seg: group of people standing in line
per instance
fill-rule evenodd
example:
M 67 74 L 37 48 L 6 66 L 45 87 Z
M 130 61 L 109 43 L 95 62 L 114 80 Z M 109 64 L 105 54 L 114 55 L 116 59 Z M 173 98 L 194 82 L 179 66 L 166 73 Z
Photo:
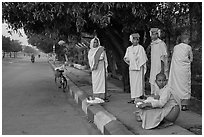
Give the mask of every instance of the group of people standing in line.
M 155 127 L 159 125 L 163 120 L 174 122 L 179 114 L 180 110 L 184 111 L 188 109 L 188 102 L 191 96 L 191 63 L 193 59 L 192 49 L 189 43 L 189 35 L 185 34 L 181 34 L 179 37 L 179 43 L 174 47 L 171 62 L 170 71 L 168 64 L 168 57 L 167 48 L 165 42 L 160 39 L 160 29 L 156 28 L 151 28 L 150 34 L 152 41 L 148 48 L 152 49 L 151 50 L 151 62 L 150 75 L 149 82 L 151 86 L 151 95 L 145 95 L 144 88 L 145 90 L 145 74 L 147 69 L 146 64 L 148 60 L 146 53 L 142 45 L 139 44 L 139 40 L 140 36 L 138 32 L 130 35 L 130 42 L 133 44 L 127 48 L 124 58 L 124 60 L 129 66 L 130 89 L 130 93 L 131 99 L 128 103 L 136 104 L 140 111 L 137 111 L 137 115 L 138 121 L 142 121 L 142 127 L 146 129 L 150 129 Z M 104 48 L 100 44 L 100 40 L 96 37 L 91 40 L 90 45 L 90 49 L 88 53 L 88 57 L 90 68 L 92 72 L 92 76 L 93 98 L 96 97 L 106 99 L 105 96 L 106 85 L 107 67 L 108 66 L 107 57 Z

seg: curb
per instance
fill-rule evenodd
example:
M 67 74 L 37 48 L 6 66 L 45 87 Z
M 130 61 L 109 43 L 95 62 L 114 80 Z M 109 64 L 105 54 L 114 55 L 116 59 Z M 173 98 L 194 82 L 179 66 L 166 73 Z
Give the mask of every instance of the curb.
M 65 76 L 67 80 L 68 84 L 66 91 L 66 94 L 70 94 L 78 105 L 79 105 L 87 116 L 87 117 L 89 121 L 94 123 L 103 135 L 132 135 L 134 134 L 130 131 L 119 121 L 110 113 L 105 110 L 101 105 L 97 104 L 93 105 L 87 104 L 86 99 L 88 96 L 85 92 L 81 91 L 73 82 L 71 82 L 67 76 Z M 49 62 L 53 71 L 54 71 L 55 66 L 51 63 Z
M 65 94 L 71 96 L 78 105 L 79 105 L 86 115 L 89 122 L 93 122 L 101 133 L 105 135 L 135 135 L 129 130 L 128 130 L 126 126 L 118 120 L 117 119 L 117 118 L 110 113 L 105 110 L 102 106 L 104 105 L 102 104 L 97 104 L 91 105 L 93 104 L 87 104 L 86 100 L 89 95 L 85 92 L 83 91 L 72 82 L 67 75 L 63 75 L 66 77 L 68 85 L 66 91 L 65 89 Z M 173 128 L 173 132 L 172 130 L 168 131 L 164 131 L 169 133 L 169 135 L 175 134 L 180 135 L 196 135 L 192 132 L 191 132 L 186 129 L 181 127 L 182 126 L 175 125 Z M 53 71 L 54 71 L 55 65 L 53 65 L 50 61 L 49 63 Z M 163 134 L 163 132 L 160 133 Z M 139 133 L 138 133 L 139 135 L 141 134 Z M 157 134 L 159 133 L 154 133 Z
M 86 114 L 89 121 L 94 123 L 100 131 L 102 134 L 109 135 L 133 135 L 133 133 L 131 132 L 120 122 L 111 114 L 105 110 L 102 106 L 98 104 L 92 105 L 86 103 L 86 99 L 88 96 L 85 92 L 81 91 L 77 86 L 66 77 L 68 81 L 68 84 L 67 93 L 71 95 L 74 99 L 77 104 L 81 107 L 85 114 Z

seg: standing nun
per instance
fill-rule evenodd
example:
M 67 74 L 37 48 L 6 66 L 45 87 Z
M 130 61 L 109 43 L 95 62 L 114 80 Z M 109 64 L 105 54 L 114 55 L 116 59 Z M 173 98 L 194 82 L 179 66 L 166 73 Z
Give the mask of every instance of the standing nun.
M 130 40 L 132 43 L 132 45 L 127 48 L 126 53 L 124 57 L 124 61 L 129 65 L 130 86 L 131 94 L 131 100 L 127 102 L 130 103 L 134 104 L 135 99 L 141 98 L 144 94 L 144 76 L 146 72 L 146 67 L 147 57 L 144 48 L 140 45 L 139 44 L 139 39 L 140 35 L 137 33 L 130 35 Z
M 175 90 L 181 100 L 182 108 L 183 111 L 188 110 L 188 103 L 190 99 L 191 95 L 191 63 L 193 60 L 193 55 L 191 46 L 188 44 L 190 43 L 189 38 L 190 36 L 186 34 L 182 34 L 181 37 L 181 43 L 180 43 L 174 47 L 171 64 L 169 78 L 168 84 Z
M 158 94 L 157 92 L 159 88 L 155 82 L 156 78 L 156 75 L 159 73 L 163 73 L 165 74 L 167 79 L 168 79 L 168 57 L 166 44 L 159 38 L 160 36 L 160 29 L 156 28 L 151 28 L 150 33 L 150 34 L 152 41 L 149 47 L 151 47 L 151 62 L 150 77 L 149 81 L 151 86 L 151 94 Z
M 99 39 L 96 37 L 92 39 L 90 43 L 90 49 L 88 53 L 88 58 L 90 67 L 92 74 L 92 83 L 93 95 L 93 99 L 95 99 L 95 97 L 101 98 L 102 99 L 106 99 L 105 95 L 106 89 L 106 78 L 108 62 L 107 61 L 107 57 L 105 52 L 104 47 L 101 46 L 100 43 Z

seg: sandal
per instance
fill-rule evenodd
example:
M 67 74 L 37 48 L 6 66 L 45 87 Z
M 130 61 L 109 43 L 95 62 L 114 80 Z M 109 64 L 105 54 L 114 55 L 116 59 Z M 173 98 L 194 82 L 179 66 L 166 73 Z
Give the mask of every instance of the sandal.
M 135 102 L 135 100 L 131 100 L 126 103 L 134 104 Z
M 145 99 L 147 98 L 143 95 L 138 98 L 140 99 Z
M 109 99 L 105 98 L 104 100 L 105 102 L 109 102 Z

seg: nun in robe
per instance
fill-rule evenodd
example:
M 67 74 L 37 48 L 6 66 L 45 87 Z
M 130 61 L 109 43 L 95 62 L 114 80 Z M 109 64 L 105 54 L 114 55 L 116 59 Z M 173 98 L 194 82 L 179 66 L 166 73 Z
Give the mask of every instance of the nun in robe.
M 189 44 L 189 36 L 185 34 L 184 34 L 180 37 L 181 39 L 181 43 L 180 43 L 174 47 L 173 52 L 171 64 L 168 84 L 175 90 L 181 100 L 182 106 L 182 110 L 184 110 L 184 111 L 188 109 L 187 104 L 188 106 L 188 102 L 191 96 L 191 63 L 193 60 L 193 55 L 191 46 L 187 44 Z
M 150 45 L 151 51 L 151 63 L 150 76 L 149 83 L 150 81 L 151 90 L 151 94 L 156 94 L 156 90 L 158 90 L 158 87 L 156 83 L 155 84 L 156 76 L 157 74 L 161 72 L 165 74 L 168 80 L 168 57 L 166 44 L 159 38 L 160 36 L 160 29 L 156 28 L 151 28 L 150 33 L 150 34 L 152 41 Z
M 165 87 L 161 89 L 160 93 L 160 97 L 159 100 L 152 100 L 149 102 L 138 104 L 139 110 L 137 110 L 137 116 L 139 116 L 142 123 L 142 128 L 146 129 L 150 129 L 155 128 L 163 121 L 167 121 L 167 125 L 165 126 L 172 125 L 176 120 L 179 115 L 181 106 L 180 100 L 175 91 L 167 85 Z
M 88 58 L 89 64 L 92 74 L 92 81 L 93 99 L 96 97 L 97 97 L 101 99 L 105 99 L 106 85 L 107 67 L 108 65 L 106 53 L 104 49 L 105 48 L 101 46 L 100 43 L 99 39 L 96 37 L 90 41 L 90 49 L 88 53 Z
M 132 43 L 132 45 L 127 48 L 124 58 L 124 60 L 129 66 L 130 85 L 131 95 L 131 100 L 127 102 L 130 103 L 134 103 L 135 100 L 142 97 L 144 94 L 144 76 L 146 72 L 146 67 L 147 57 L 144 48 L 139 43 L 139 39 L 140 35 L 137 33 L 135 33 L 130 35 L 130 40 Z

